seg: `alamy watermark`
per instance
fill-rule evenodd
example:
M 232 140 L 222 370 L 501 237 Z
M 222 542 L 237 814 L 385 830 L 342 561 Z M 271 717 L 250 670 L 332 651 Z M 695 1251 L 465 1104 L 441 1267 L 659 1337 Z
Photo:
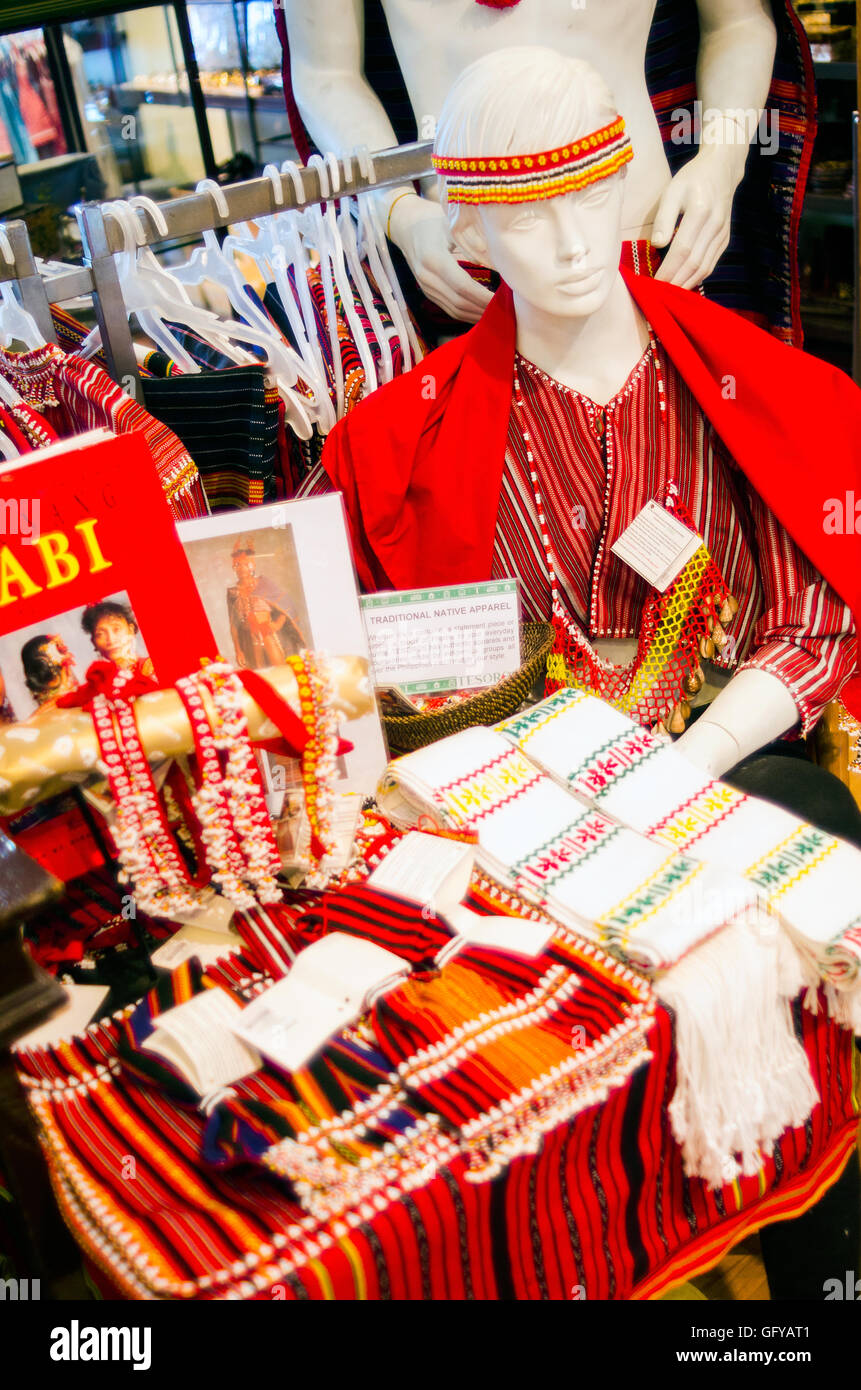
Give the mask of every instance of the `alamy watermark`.
M 736 108 L 732 109 L 704 108 L 701 101 L 695 99 L 692 108 L 674 108 L 671 117 L 670 139 L 674 145 L 759 145 L 765 155 L 773 155 L 778 151 L 780 142 L 779 114 L 776 109 Z
M 11 536 L 20 537 L 24 543 L 33 544 L 37 541 L 41 533 L 40 522 L 41 504 L 39 498 L 9 498 L 0 500 L 0 536 Z

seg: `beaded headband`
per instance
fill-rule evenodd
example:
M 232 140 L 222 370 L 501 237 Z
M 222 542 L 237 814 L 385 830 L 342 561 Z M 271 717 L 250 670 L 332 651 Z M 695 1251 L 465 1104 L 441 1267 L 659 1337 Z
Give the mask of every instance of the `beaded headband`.
M 625 133 L 623 117 L 616 117 L 610 124 L 567 145 L 537 154 L 472 157 L 452 157 L 434 154 L 432 162 L 437 174 L 446 179 L 446 198 L 453 204 L 517 203 L 541 200 L 578 190 L 615 173 L 633 157 L 630 139 Z

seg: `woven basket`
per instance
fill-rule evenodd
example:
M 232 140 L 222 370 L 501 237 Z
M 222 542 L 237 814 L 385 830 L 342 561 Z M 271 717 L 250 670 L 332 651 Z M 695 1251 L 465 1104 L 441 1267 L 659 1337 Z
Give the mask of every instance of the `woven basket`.
M 551 623 L 523 623 L 521 627 L 522 664 L 517 672 L 494 686 L 450 707 L 423 713 L 383 716 L 383 723 L 392 755 L 408 752 L 475 725 L 492 725 L 513 715 L 524 701 L 529 698 L 537 681 L 544 675 L 547 658 L 553 646 L 554 630 Z

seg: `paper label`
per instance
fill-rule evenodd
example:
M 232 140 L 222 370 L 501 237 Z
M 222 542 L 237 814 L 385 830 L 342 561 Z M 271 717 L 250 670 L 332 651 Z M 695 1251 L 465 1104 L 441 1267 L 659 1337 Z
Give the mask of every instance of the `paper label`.
M 510 916 L 482 916 L 461 905 L 447 910 L 446 918 L 459 934 L 458 943 L 480 946 L 508 952 L 533 959 L 546 948 L 553 936 L 553 928 L 533 920 Z
M 438 588 L 381 593 L 361 597 L 361 603 L 377 688 L 396 687 L 408 695 L 485 688 L 516 672 L 521 664 L 518 580 L 512 579 Z
M 232 1030 L 242 1011 L 238 1003 L 220 988 L 209 988 L 188 1001 L 165 1012 L 155 1020 L 155 1031 L 143 1046 L 155 1052 L 162 1052 L 161 1041 L 166 1038 L 168 1045 L 161 1054 L 172 1060 L 179 1061 L 192 1084 L 203 1095 L 217 1087 L 229 1085 L 259 1068 L 262 1061 L 258 1053 L 239 1039 Z
M 204 966 L 212 964 L 237 950 L 239 943 L 225 940 L 219 941 L 203 941 L 185 933 L 187 929 L 183 928 L 172 938 L 151 954 L 152 963 L 164 969 L 173 970 L 190 958 L 197 957 Z
M 287 1071 L 297 1071 L 336 1033 L 356 1019 L 366 1009 L 370 998 L 409 974 L 409 965 L 402 958 L 369 941 L 342 933 L 333 933 L 303 950 L 286 978 L 278 982 L 241 1011 L 230 1025 L 239 1037 Z
M 460 903 L 468 888 L 474 862 L 474 847 L 459 842 L 417 831 L 411 831 L 400 840 L 368 878 L 369 885 L 420 906 L 430 905 L 436 913 L 444 913 L 448 907 Z
M 661 593 L 678 575 L 702 544 L 702 538 L 656 501 L 651 499 L 613 545 L 610 550 Z

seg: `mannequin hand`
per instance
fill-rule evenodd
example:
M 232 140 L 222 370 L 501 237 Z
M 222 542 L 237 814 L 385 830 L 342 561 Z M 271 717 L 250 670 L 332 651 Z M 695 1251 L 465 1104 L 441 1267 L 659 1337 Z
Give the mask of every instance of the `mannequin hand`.
M 705 146 L 674 177 L 666 189 L 659 204 L 652 234 L 652 243 L 657 246 L 671 245 L 656 277 L 689 289 L 695 288 L 711 273 L 729 243 L 733 198 L 745 165 L 736 146 Z M 682 218 L 677 230 L 673 233 L 679 214 Z
M 489 291 L 475 282 L 458 264 L 451 250 L 447 220 L 442 207 L 430 200 L 414 195 L 399 200 L 393 208 L 390 221 L 390 236 L 402 252 L 423 292 L 453 318 L 473 323 L 480 318 L 492 296 Z
M 783 735 L 799 722 L 799 710 L 787 687 L 773 674 L 753 668 L 746 668 L 737 672 L 715 698 L 705 712 L 678 739 L 676 746 L 690 761 L 713 776 L 720 777 L 737 763 Z

